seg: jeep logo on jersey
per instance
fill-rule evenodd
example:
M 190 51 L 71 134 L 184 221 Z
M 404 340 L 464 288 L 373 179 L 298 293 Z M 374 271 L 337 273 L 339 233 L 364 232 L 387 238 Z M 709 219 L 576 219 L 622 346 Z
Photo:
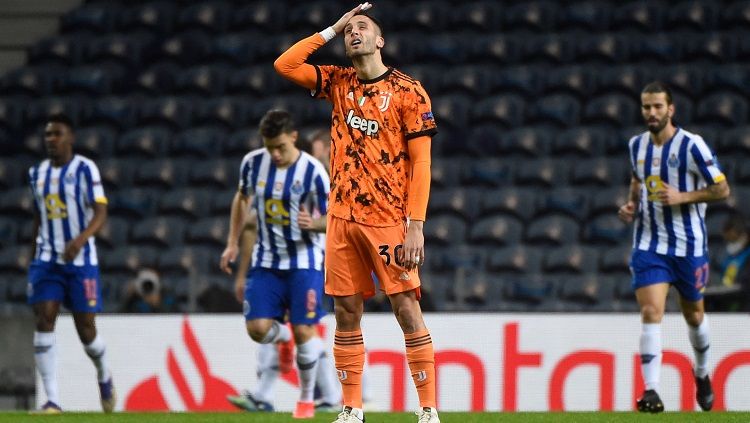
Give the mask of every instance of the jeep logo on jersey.
M 361 130 L 364 133 L 369 136 L 372 136 L 378 133 L 379 125 L 377 121 L 365 119 L 361 117 L 354 115 L 354 110 L 350 109 L 347 115 L 346 119 L 346 123 L 352 128 Z

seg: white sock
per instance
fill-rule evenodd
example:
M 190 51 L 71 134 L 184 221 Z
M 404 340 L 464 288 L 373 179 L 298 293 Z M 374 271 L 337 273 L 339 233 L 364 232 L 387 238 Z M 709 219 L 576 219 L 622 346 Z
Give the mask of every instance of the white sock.
M 276 344 L 260 344 L 258 352 L 258 365 L 257 369 L 258 383 L 254 392 L 253 396 L 256 400 L 271 403 L 273 398 L 274 388 L 275 383 L 279 376 L 278 357 L 278 352 Z
M 659 387 L 662 354 L 661 337 L 660 323 L 643 323 L 640 341 L 641 367 L 645 385 L 647 390 L 653 390 L 658 391 Z
M 291 331 L 287 325 L 281 324 L 277 321 L 273 321 L 272 325 L 265 337 L 259 342 L 262 344 L 270 344 L 280 342 L 288 342 L 291 338 Z
M 338 382 L 336 370 L 333 361 L 330 356 L 323 350 L 318 360 L 318 368 L 316 376 L 316 386 L 320 389 L 321 397 L 321 401 L 334 405 L 342 403 L 342 395 L 339 382 Z
M 98 382 L 102 383 L 108 381 L 110 377 L 110 372 L 106 364 L 106 346 L 102 338 L 97 334 L 93 341 L 89 345 L 84 345 L 84 349 L 86 353 L 91 359 L 97 370 L 97 374 Z
M 56 340 L 54 332 L 39 332 L 35 331 L 33 341 L 35 352 L 34 356 L 37 369 L 42 379 L 44 387 L 48 400 L 56 404 L 60 405 L 58 393 L 58 385 L 56 377 L 56 365 L 57 357 Z
M 694 351 L 695 359 L 695 373 L 697 377 L 704 378 L 708 373 L 708 359 L 710 343 L 709 338 L 710 333 L 709 328 L 707 315 L 705 313 L 701 324 L 696 327 L 688 325 L 689 339 Z
M 297 352 L 296 356 L 300 382 L 300 401 L 305 402 L 313 402 L 316 375 L 318 368 L 318 360 L 323 349 L 323 345 L 322 340 L 316 336 L 310 339 L 306 342 L 302 344 L 297 344 Z

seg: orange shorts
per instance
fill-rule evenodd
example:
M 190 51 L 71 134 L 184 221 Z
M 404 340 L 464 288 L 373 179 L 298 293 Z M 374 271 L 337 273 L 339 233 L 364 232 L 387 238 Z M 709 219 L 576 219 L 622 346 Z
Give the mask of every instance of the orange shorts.
M 332 296 L 347 296 L 361 293 L 365 299 L 374 295 L 376 286 L 372 276 L 373 271 L 377 278 L 380 289 L 389 295 L 416 289 L 418 299 L 420 295 L 419 289 L 420 281 L 417 269 L 409 271 L 395 261 L 396 254 L 402 247 L 406 233 L 406 226 L 374 227 L 348 221 L 329 215 L 326 232 L 325 273 L 325 293 Z

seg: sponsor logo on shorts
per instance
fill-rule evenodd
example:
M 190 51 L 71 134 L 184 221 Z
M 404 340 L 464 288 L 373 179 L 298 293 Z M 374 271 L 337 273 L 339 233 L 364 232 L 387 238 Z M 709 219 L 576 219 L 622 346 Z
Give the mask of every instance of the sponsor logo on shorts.
M 399 277 L 400 280 L 406 281 L 410 280 L 410 277 L 408 273 L 403 271 Z

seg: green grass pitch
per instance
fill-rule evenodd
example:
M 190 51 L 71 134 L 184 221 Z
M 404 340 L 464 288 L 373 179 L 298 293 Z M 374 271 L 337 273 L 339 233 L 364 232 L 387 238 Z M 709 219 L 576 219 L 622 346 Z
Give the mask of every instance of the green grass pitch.
M 293 420 L 290 413 L 131 413 L 117 413 L 109 415 L 98 413 L 67 413 L 59 415 L 31 415 L 25 412 L 0 413 L 0 423 L 120 423 L 236 423 L 260 422 L 264 423 L 291 422 L 331 423 L 337 416 L 333 413 L 318 413 L 314 419 L 306 420 Z M 647 415 L 629 412 L 606 413 L 600 412 L 538 413 L 468 413 L 446 412 L 440 414 L 442 423 L 463 423 L 508 422 L 512 423 L 557 422 L 565 423 L 610 422 L 673 422 L 677 423 L 702 422 L 725 422 L 750 423 L 750 412 L 697 413 L 665 413 L 658 415 Z M 392 423 L 416 423 L 416 416 L 412 413 L 378 413 L 373 412 L 365 414 L 367 423 L 387 422 Z

